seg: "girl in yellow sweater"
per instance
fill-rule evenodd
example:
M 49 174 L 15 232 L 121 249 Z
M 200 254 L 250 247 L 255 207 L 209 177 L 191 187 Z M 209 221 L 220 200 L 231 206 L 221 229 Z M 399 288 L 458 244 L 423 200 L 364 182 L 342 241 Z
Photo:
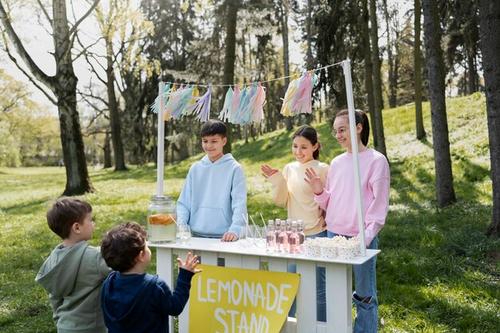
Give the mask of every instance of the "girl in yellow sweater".
M 309 237 L 326 237 L 326 226 L 323 212 L 319 206 L 314 200 L 314 194 L 310 186 L 305 180 L 306 176 L 305 173 L 307 168 L 312 168 L 320 178 L 324 184 L 327 177 L 329 167 L 326 163 L 319 162 L 320 142 L 319 144 L 317 132 L 312 126 L 303 125 L 293 134 L 292 153 L 297 161 L 286 164 L 282 172 L 266 164 L 261 166 L 262 175 L 273 184 L 274 188 L 273 200 L 278 205 L 287 208 L 288 218 L 292 220 L 303 220 L 304 224 L 304 233 Z M 317 276 L 317 321 L 326 321 L 325 294 L 325 272 L 323 267 L 318 267 L 316 272 Z M 294 272 L 296 269 L 295 265 L 291 265 L 287 271 Z M 295 311 L 295 303 L 288 315 L 293 316 Z
M 273 168 L 266 164 L 261 166 L 261 170 L 264 177 L 274 185 L 273 201 L 278 205 L 287 208 L 288 218 L 292 220 L 304 220 L 304 231 L 307 236 L 327 236 L 322 234 L 326 230 L 323 212 L 314 200 L 314 194 L 311 188 L 305 180 L 305 172 L 307 168 L 312 168 L 325 184 L 329 166 L 325 163 L 319 162 L 320 142 L 319 144 L 317 132 L 312 126 L 303 125 L 293 134 L 292 153 L 297 161 L 289 163 L 284 167 L 283 172 Z

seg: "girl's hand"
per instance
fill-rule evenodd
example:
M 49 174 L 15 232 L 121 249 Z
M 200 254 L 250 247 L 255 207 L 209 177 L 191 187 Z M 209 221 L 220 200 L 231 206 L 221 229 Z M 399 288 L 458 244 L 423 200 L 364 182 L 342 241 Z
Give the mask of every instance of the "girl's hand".
M 199 263 L 199 259 L 197 255 L 194 255 L 190 252 L 188 252 L 185 262 L 183 262 L 181 258 L 177 257 L 178 267 L 182 268 L 188 271 L 195 273 L 201 272 L 201 270 L 196 268 L 196 267 Z
M 323 185 L 319 175 L 316 174 L 313 168 L 307 168 L 305 172 L 305 176 L 307 176 L 303 179 L 310 185 L 314 193 L 314 194 L 318 195 L 322 193 L 323 191 Z
M 262 175 L 266 178 L 268 178 L 278 172 L 278 169 L 274 169 L 269 166 L 270 165 L 265 164 L 261 166 Z

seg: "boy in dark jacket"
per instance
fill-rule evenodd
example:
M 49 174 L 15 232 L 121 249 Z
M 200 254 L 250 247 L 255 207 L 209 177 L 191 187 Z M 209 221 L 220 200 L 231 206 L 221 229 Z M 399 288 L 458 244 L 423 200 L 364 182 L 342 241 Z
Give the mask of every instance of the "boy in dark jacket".
M 146 243 L 146 232 L 138 223 L 130 222 L 113 228 L 104 236 L 101 246 L 102 255 L 108 265 L 114 270 L 105 281 L 102 289 L 101 300 L 105 323 L 110 333 L 118 332 L 123 333 L 131 332 L 136 333 L 163 333 L 168 332 L 168 315 L 176 316 L 180 314 L 188 300 L 192 276 L 199 271 L 195 268 L 199 261 L 196 255 L 188 253 L 185 263 L 178 257 L 179 274 L 176 287 L 173 294 L 164 281 L 156 275 L 145 274 L 145 271 L 151 260 L 151 252 Z

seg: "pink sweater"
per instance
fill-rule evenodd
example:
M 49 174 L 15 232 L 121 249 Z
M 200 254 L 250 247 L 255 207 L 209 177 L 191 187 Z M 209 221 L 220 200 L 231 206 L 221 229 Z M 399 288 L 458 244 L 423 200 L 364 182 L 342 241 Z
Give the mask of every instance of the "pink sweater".
M 355 236 L 359 233 L 354 184 L 353 154 L 345 152 L 333 159 L 330 166 L 324 190 L 320 195 L 315 195 L 315 200 L 326 212 L 327 229 L 332 232 L 347 236 Z M 359 159 L 364 215 L 365 213 L 365 242 L 367 247 L 382 228 L 388 213 L 390 176 L 389 165 L 384 155 L 372 149 L 368 149 L 359 153 Z

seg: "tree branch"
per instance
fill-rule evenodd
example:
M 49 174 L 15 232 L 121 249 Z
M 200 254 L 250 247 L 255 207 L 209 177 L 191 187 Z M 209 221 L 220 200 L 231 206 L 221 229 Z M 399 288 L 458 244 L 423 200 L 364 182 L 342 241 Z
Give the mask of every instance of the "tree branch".
M 108 101 L 107 101 L 103 98 L 99 96 L 94 95 L 91 93 L 85 93 L 81 91 L 78 90 L 78 92 L 82 97 L 85 101 L 89 103 L 89 105 L 94 107 L 94 109 L 99 110 L 100 110 L 99 108 L 95 107 L 94 106 L 91 102 L 88 102 L 87 97 L 88 98 L 92 98 L 98 100 L 103 103 L 107 108 L 108 106 Z
M 77 54 L 73 59 L 74 60 L 78 59 L 80 56 L 84 55 L 84 53 L 88 51 L 88 49 L 98 44 L 101 39 L 103 39 L 103 37 L 99 37 L 95 42 L 85 47 L 83 47 L 83 45 L 79 39 L 78 40 L 81 47 L 82 45 L 82 51 Z
M 43 13 L 47 19 L 51 26 L 52 26 L 53 23 L 51 18 L 50 17 L 48 13 L 43 5 L 40 0 L 37 0 L 37 2 L 39 5 Z
M 90 15 L 90 14 L 98 4 L 100 0 L 95 0 L 91 7 L 88 10 L 73 26 L 70 30 L 69 33 L 70 35 L 76 32 L 77 27 L 81 24 L 86 17 Z
M 51 102 L 55 105 L 57 105 L 57 100 L 53 97 L 38 84 L 28 72 L 21 67 L 17 60 L 11 53 L 7 43 L 5 41 L 5 50 L 8 56 L 18 69 L 32 82 L 34 86 L 38 88 L 49 100 Z
M 0 0 L 0 19 L 2 22 L 7 33 L 17 52 L 21 58 L 30 70 L 32 74 L 36 77 L 36 79 L 43 83 L 53 91 L 55 90 L 55 85 L 54 78 L 49 76 L 42 71 L 33 60 L 26 50 L 23 44 L 17 35 L 11 24 L 10 20 L 4 8 L 2 1 Z M 15 59 L 9 53 L 9 58 Z M 15 60 L 16 66 L 20 67 Z M 22 70 L 24 73 L 26 71 Z

